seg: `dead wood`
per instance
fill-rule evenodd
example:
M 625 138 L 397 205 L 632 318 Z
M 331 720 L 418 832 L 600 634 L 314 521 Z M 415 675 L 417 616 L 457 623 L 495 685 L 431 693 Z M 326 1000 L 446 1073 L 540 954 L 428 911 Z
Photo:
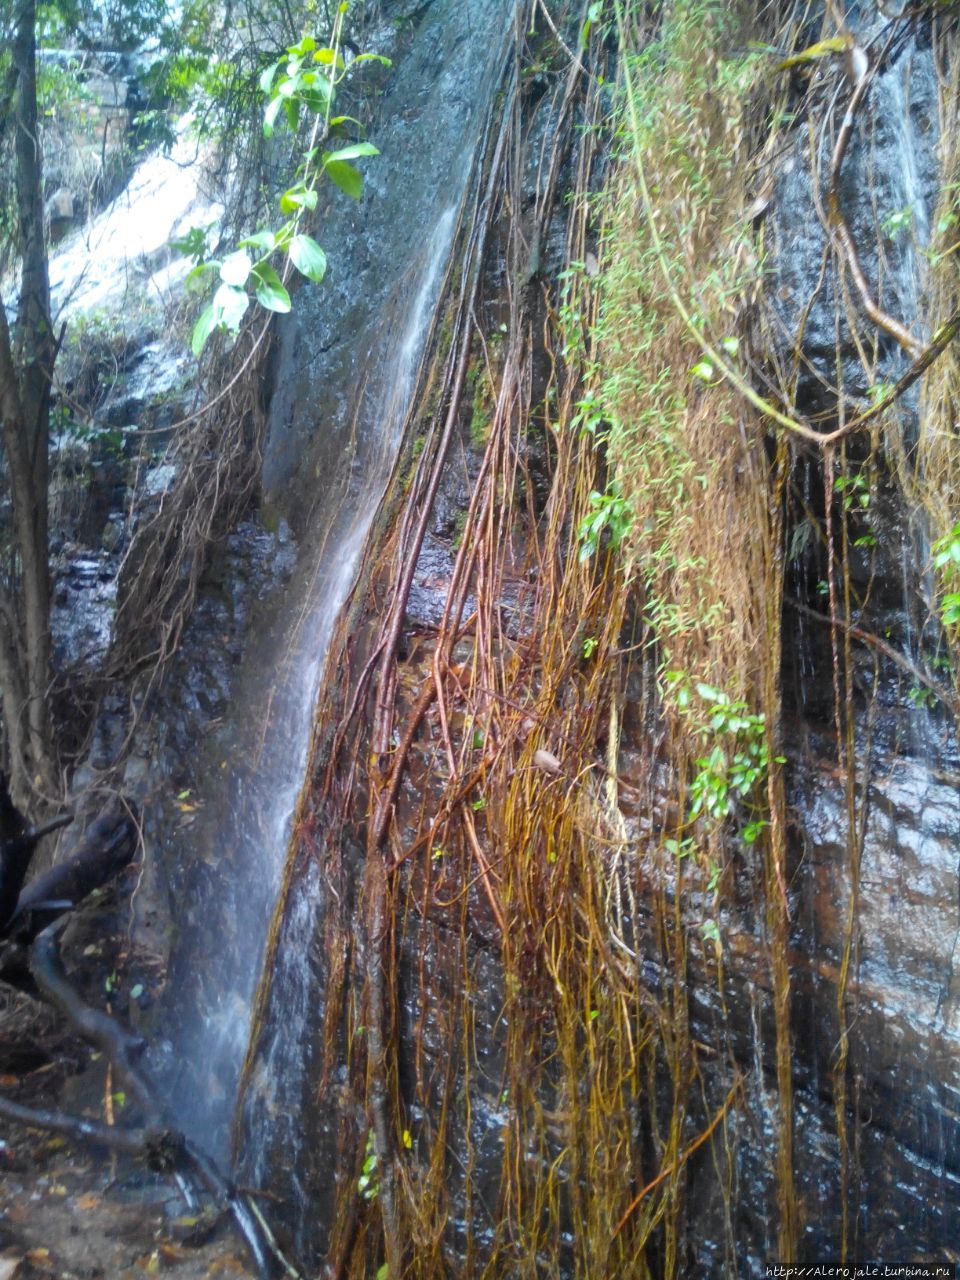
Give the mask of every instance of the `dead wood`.
M 36 828 L 30 826 L 25 816 L 11 799 L 7 776 L 0 772 L 0 932 L 6 926 L 14 914 L 32 858 L 42 838 L 72 821 L 71 815 L 62 815 Z
M 86 1003 L 69 979 L 60 957 L 59 936 L 66 922 L 61 919 L 41 932 L 30 949 L 30 970 L 40 990 L 62 1013 L 73 1029 L 106 1057 L 129 1096 L 143 1114 L 146 1128 L 110 1145 L 145 1157 L 152 1166 L 165 1172 L 181 1174 L 198 1189 L 202 1188 L 219 1204 L 227 1209 L 259 1275 L 266 1280 L 280 1267 L 291 1278 L 300 1274 L 287 1262 L 257 1208 L 231 1182 L 205 1152 L 182 1135 L 168 1119 L 142 1063 L 146 1042 L 109 1014 Z M 27 1122 L 37 1127 L 48 1127 L 83 1140 L 98 1141 L 102 1131 L 84 1132 L 76 1118 L 36 1111 Z M 44 1114 L 55 1122 L 51 1127 L 41 1122 Z M 16 1119 L 7 1106 L 0 1113 Z
M 31 943 L 48 924 L 119 874 L 131 861 L 137 846 L 137 830 L 134 817 L 127 805 L 117 804 L 104 811 L 86 830 L 76 847 L 63 861 L 31 881 L 20 893 L 16 908 L 5 929 L 0 919 L 0 936 L 13 933 L 21 943 Z
M 156 1146 L 157 1133 L 149 1130 L 120 1128 L 89 1119 L 51 1110 L 24 1106 L 0 1095 L 0 1118 L 29 1128 L 58 1133 L 73 1140 L 107 1148 L 125 1154 L 145 1157 L 150 1165 L 148 1153 L 152 1142 Z

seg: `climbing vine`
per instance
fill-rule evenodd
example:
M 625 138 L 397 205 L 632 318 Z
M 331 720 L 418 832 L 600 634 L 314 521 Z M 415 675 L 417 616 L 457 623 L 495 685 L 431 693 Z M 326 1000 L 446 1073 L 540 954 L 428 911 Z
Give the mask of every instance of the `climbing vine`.
M 239 247 L 221 259 L 205 258 L 205 235 L 195 232 L 180 244 L 196 261 L 187 283 L 200 284 L 210 272 L 221 280 L 212 300 L 202 311 L 193 329 L 192 349 L 199 356 L 210 334 L 219 328 L 236 335 L 250 305 L 250 288 L 259 305 L 269 312 L 286 313 L 291 309 L 290 295 L 274 264 L 280 258 L 284 279 L 290 265 L 311 282 L 321 283 L 326 271 L 326 256 L 315 240 L 300 227 L 306 215 L 317 209 L 319 178 L 326 176 L 354 200 L 362 196 L 362 178 L 353 161 L 380 153 L 368 140 L 321 152 L 320 144 L 332 127 L 345 124 L 349 117 L 331 115 L 337 86 L 348 72 L 341 50 L 344 19 L 349 7 L 345 2 L 338 6 L 330 45 L 320 46 L 311 34 L 286 49 L 284 57 L 269 65 L 260 76 L 260 86 L 268 101 L 263 116 L 264 134 L 272 137 L 278 119 L 284 120 L 295 136 L 305 112 L 314 118 L 296 180 L 279 196 L 279 209 L 288 219 L 275 228 L 263 228 L 240 240 Z M 359 54 L 353 62 L 373 60 L 389 65 L 389 59 L 381 55 Z

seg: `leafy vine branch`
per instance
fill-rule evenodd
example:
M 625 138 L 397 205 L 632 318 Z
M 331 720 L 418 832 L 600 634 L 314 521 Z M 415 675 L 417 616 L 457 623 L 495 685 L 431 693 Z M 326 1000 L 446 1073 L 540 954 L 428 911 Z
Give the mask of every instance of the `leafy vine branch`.
M 311 281 L 321 283 L 326 272 L 327 259 L 320 245 L 300 228 L 305 215 L 317 208 L 319 181 L 324 175 L 352 199 L 360 199 L 363 179 L 353 161 L 380 153 L 369 141 L 358 141 L 334 150 L 321 151 L 319 144 L 335 126 L 360 123 L 346 115 L 332 116 L 336 89 L 349 69 L 342 55 L 343 23 L 350 4 L 343 0 L 338 7 L 329 46 L 319 46 L 314 36 L 307 34 L 261 74 L 260 87 L 268 99 L 263 124 L 265 137 L 273 136 L 278 119 L 284 118 L 295 135 L 304 111 L 314 114 L 309 141 L 295 180 L 280 196 L 279 209 L 288 219 L 274 229 L 264 227 L 239 242 L 238 248 L 221 259 L 206 259 L 206 234 L 196 227 L 176 246 L 195 260 L 188 282 L 196 285 L 215 273 L 220 280 L 211 302 L 202 311 L 192 331 L 192 349 L 198 357 L 211 333 L 220 329 L 236 335 L 251 303 L 251 294 L 266 311 L 284 314 L 292 309 L 286 284 L 292 268 Z M 391 60 L 378 54 L 360 53 L 349 65 L 374 60 L 389 66 Z M 273 263 L 282 262 L 282 275 Z

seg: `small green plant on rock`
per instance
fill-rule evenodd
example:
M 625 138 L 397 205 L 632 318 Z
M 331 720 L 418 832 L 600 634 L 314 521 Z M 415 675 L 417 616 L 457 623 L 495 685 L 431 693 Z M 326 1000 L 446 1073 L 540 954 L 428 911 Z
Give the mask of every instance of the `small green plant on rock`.
M 358 1183 L 358 1191 L 368 1202 L 376 1199 L 379 1193 L 379 1183 L 377 1171 L 378 1161 L 372 1128 L 368 1133 L 365 1157 Z
M 695 724 L 695 732 L 707 749 L 695 761 L 697 771 L 690 785 L 689 822 L 702 817 L 719 822 L 734 815 L 738 802 L 757 812 L 740 830 L 741 839 L 748 844 L 754 843 L 767 824 L 754 800 L 769 771 L 770 764 L 765 715 L 751 713 L 745 701 L 732 699 L 728 694 L 703 682 L 692 682 L 687 673 L 669 670 L 664 676 L 664 683 L 673 702 L 680 714 Z M 775 762 L 784 764 L 784 757 L 777 756 Z
M 619 487 L 612 481 L 605 492 L 594 491 L 589 495 L 590 510 L 579 526 L 580 551 L 579 557 L 582 562 L 595 556 L 600 548 L 603 535 L 607 535 L 609 546 L 614 550 L 619 547 L 629 532 L 633 521 L 633 515 L 628 501 L 620 495 Z

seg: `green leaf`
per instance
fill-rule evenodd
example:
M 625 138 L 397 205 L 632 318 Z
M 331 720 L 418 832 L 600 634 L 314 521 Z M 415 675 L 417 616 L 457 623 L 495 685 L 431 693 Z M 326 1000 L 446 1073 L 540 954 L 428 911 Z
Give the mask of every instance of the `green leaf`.
M 300 207 L 312 210 L 316 208 L 318 198 L 316 190 L 308 187 L 302 182 L 284 192 L 280 200 L 280 210 L 285 213 L 295 213 Z
M 269 253 L 273 251 L 276 246 L 276 235 L 271 231 L 267 230 L 263 230 L 241 240 L 239 243 L 241 247 L 249 247 L 265 253 Z
M 237 331 L 249 304 L 249 299 L 245 290 L 223 283 L 217 291 L 213 300 L 213 307 L 215 322 L 225 327 L 233 332 Z
M 295 230 L 296 222 L 291 221 L 286 223 L 278 229 L 275 235 L 275 249 L 282 250 L 288 248 L 290 242 L 293 237 Z
M 252 273 L 257 301 L 266 309 L 273 312 L 285 314 L 291 310 L 291 300 L 276 271 L 266 262 L 262 262 L 253 267 Z
M 715 372 L 713 364 L 707 358 L 699 361 L 692 367 L 691 371 L 692 375 L 705 382 L 709 382 L 714 378 Z
M 362 194 L 362 176 L 354 166 L 346 162 L 340 161 L 329 161 L 325 159 L 324 164 L 325 171 L 334 183 L 351 198 L 359 200 Z
M 299 124 L 299 107 L 298 102 L 287 99 L 283 103 L 284 111 L 286 115 L 289 127 L 295 132 Z
M 249 277 L 253 265 L 248 254 L 242 250 L 238 250 L 224 258 L 220 268 L 220 276 L 225 284 L 238 288 L 243 287 Z
M 379 150 L 369 142 L 362 141 L 347 146 L 336 151 L 324 153 L 323 162 L 325 166 L 331 163 L 352 160 L 364 157 L 380 155 Z
M 213 304 L 209 304 L 201 313 L 193 329 L 191 341 L 192 350 L 195 357 L 199 357 L 204 346 L 215 325 Z
M 319 114 L 324 113 L 332 100 L 333 92 L 328 81 L 321 77 L 314 77 L 308 89 L 301 95 L 304 102 L 314 113 Z
M 358 55 L 353 59 L 351 65 L 369 61 L 375 61 L 387 67 L 392 67 L 392 60 L 385 56 L 373 53 L 366 52 Z
M 197 263 L 187 275 L 184 282 L 186 290 L 191 293 L 196 293 L 206 288 L 206 277 L 213 271 L 218 271 L 220 263 L 216 262 Z
M 285 101 L 278 96 L 270 100 L 265 110 L 263 130 L 265 136 L 269 137 L 273 134 L 276 119 Z
M 171 239 L 170 246 L 183 255 L 193 257 L 199 266 L 206 254 L 207 248 L 207 235 L 209 228 L 193 225 L 183 237 Z
M 144 994 L 144 988 L 142 983 L 137 983 L 130 989 L 130 997 L 135 1000 L 139 999 Z
M 321 247 L 309 236 L 302 233 L 293 237 L 288 247 L 288 252 L 293 265 L 305 276 L 315 282 L 320 283 L 325 275 L 327 263 L 326 257 Z
M 376 1274 L 376 1280 L 389 1280 L 389 1263 L 385 1263 L 380 1266 Z
M 728 701 L 727 695 L 721 691 L 703 682 L 697 682 L 695 686 L 697 693 L 706 701 L 715 703 L 724 704 Z
M 259 84 L 261 91 L 265 94 L 269 94 L 280 64 L 275 62 L 263 70 L 259 78 Z

